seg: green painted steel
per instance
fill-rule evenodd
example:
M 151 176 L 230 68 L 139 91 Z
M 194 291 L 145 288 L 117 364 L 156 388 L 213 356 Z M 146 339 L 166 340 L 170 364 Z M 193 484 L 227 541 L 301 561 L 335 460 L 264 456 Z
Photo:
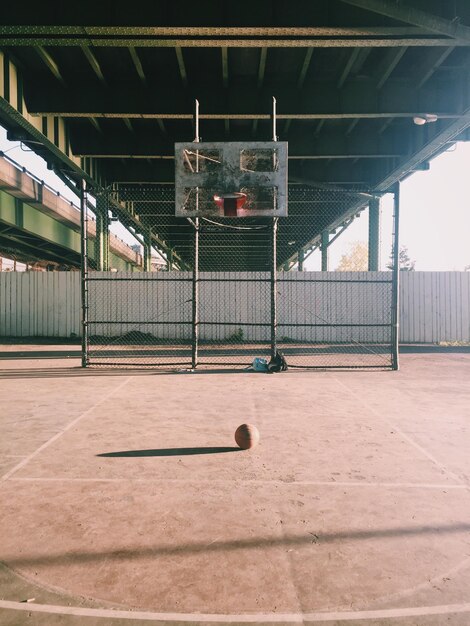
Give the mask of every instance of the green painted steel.
M 47 242 L 51 244 L 51 251 L 55 251 L 57 258 L 66 253 L 68 258 L 75 259 L 75 264 L 79 266 L 80 252 L 80 233 L 64 224 L 43 213 L 36 208 L 0 190 L 0 223 L 6 226 L 10 226 L 17 230 L 34 237 L 34 241 L 27 244 L 33 252 L 36 242 Z M 132 271 L 141 271 L 135 265 L 110 252 L 108 264 L 114 269 Z M 96 240 L 89 238 L 89 255 L 95 259 L 96 251 Z M 8 237 L 8 232 L 4 235 Z
M 380 198 L 374 198 L 369 201 L 369 227 L 368 250 L 368 271 L 379 271 L 380 247 L 380 219 L 381 215 L 380 202 Z

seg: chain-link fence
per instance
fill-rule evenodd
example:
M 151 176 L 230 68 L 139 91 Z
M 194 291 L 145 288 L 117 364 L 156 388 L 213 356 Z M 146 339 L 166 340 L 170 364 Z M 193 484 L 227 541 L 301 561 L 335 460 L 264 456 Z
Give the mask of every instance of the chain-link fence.
M 392 268 L 369 271 L 370 259 L 362 247 L 340 264 L 342 271 L 328 271 L 328 249 L 361 211 L 378 199 L 362 192 L 291 186 L 289 190 L 289 216 L 277 218 L 176 218 L 174 187 L 169 185 L 120 185 L 111 188 L 104 202 L 106 217 L 118 213 L 123 224 L 136 235 L 142 254 L 142 266 L 125 272 L 111 266 L 100 271 L 84 271 L 86 328 L 85 361 L 87 365 L 149 366 L 171 368 L 250 367 L 256 357 L 268 360 L 278 348 L 292 367 L 323 368 L 395 367 L 396 307 L 396 273 Z M 322 271 L 311 271 L 309 257 L 315 251 L 321 255 Z M 88 268 L 98 267 L 95 244 Z M 382 246 L 392 248 L 392 238 Z

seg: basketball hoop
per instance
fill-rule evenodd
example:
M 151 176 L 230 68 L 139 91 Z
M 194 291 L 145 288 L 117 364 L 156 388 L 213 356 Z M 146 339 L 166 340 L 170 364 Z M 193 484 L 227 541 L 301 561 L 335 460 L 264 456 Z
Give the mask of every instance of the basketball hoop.
M 219 194 L 214 195 L 214 201 L 219 209 L 223 210 L 223 215 L 227 217 L 237 217 L 239 209 L 242 209 L 246 201 L 247 197 L 246 193 L 236 192 L 231 193 Z

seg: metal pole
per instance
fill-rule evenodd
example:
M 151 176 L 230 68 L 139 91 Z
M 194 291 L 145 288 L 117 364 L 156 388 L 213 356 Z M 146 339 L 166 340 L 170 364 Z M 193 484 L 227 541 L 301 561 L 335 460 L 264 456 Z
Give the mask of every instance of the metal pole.
M 152 232 L 150 227 L 144 231 L 144 272 L 151 272 L 151 258 L 152 250 L 151 246 L 152 238 Z
M 275 358 L 277 350 L 277 240 L 278 218 L 274 216 L 272 221 L 271 242 L 271 279 L 270 283 L 271 289 L 271 358 Z M 274 142 L 278 140 L 276 125 L 277 121 L 276 116 L 276 98 L 272 97 L 272 139 Z
M 323 230 L 321 233 L 321 271 L 328 271 L 328 254 L 329 238 L 329 234 L 328 230 Z
M 199 218 L 195 218 L 194 223 L 194 249 L 193 270 L 192 293 L 192 369 L 196 369 L 198 362 L 199 325 Z
M 87 245 L 88 217 L 86 187 L 86 182 L 82 178 L 80 189 L 81 241 L 81 293 L 82 315 L 82 356 L 81 365 L 85 368 L 88 364 L 88 247 Z
M 304 250 L 305 249 L 301 248 L 298 253 L 298 271 L 303 271 L 304 256 L 305 256 Z
M 392 370 L 399 370 L 399 279 L 400 275 L 399 262 L 399 225 L 400 203 L 400 184 L 398 181 L 394 187 L 394 203 L 393 226 L 393 259 L 392 282 L 392 309 L 391 313 L 392 329 Z
M 199 326 L 199 217 L 195 217 L 194 222 L 194 250 L 192 282 L 192 369 L 196 369 L 198 362 Z M 199 129 L 199 102 L 195 99 L 195 111 L 194 115 L 195 131 L 194 143 L 200 142 Z M 199 160 L 198 151 L 196 151 L 196 172 L 199 172 Z M 199 209 L 199 191 L 197 188 L 196 197 L 196 208 Z
M 377 197 L 373 197 L 369 202 L 369 222 L 368 255 L 368 271 L 379 271 L 380 247 L 380 199 Z
M 277 351 L 277 236 L 278 218 L 274 216 L 272 223 L 272 231 L 271 246 L 272 253 L 271 262 L 271 293 L 271 357 L 274 358 Z

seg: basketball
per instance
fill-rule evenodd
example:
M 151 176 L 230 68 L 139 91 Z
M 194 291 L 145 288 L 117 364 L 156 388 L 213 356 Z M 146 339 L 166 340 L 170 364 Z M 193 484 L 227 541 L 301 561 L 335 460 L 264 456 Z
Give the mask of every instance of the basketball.
M 250 424 L 241 424 L 237 429 L 235 433 L 235 440 L 239 447 L 244 450 L 254 448 L 259 442 L 260 437 L 258 429 L 254 425 Z

